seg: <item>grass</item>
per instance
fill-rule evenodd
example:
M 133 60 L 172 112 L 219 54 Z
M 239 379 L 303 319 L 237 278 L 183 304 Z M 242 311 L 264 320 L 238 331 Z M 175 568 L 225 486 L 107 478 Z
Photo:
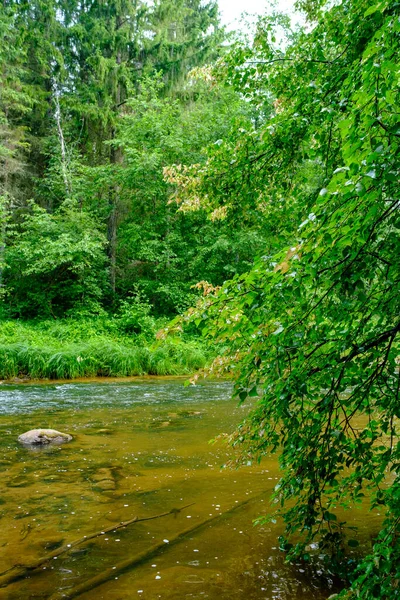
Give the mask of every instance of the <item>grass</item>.
M 161 342 L 155 342 L 155 337 L 129 334 L 120 331 L 114 319 L 92 319 L 83 321 L 68 320 L 35 322 L 0 321 L 0 379 L 7 380 L 17 377 L 29 377 L 33 379 L 70 379 L 100 376 L 119 377 L 149 374 L 154 375 L 180 375 L 191 373 L 205 366 L 210 357 L 200 342 L 193 339 L 174 338 Z

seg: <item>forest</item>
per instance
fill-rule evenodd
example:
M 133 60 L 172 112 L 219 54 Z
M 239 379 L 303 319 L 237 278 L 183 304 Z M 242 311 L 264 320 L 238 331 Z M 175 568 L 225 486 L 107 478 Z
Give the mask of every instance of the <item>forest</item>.
M 131 359 L 132 334 L 137 336 L 134 347 L 146 345 L 163 323 L 193 304 L 198 294 L 192 286 L 204 279 L 216 285 L 250 268 L 254 256 L 260 253 L 265 239 L 264 226 L 254 220 L 234 229 L 228 222 L 210 220 L 205 209 L 183 214 L 172 199 L 172 187 L 163 177 L 163 168 L 173 164 L 201 164 L 207 160 L 207 147 L 229 136 L 231 129 L 252 127 L 254 109 L 237 91 L 211 75 L 211 65 L 227 52 L 227 41 L 215 3 L 161 1 L 149 8 L 144 2 L 45 2 L 6 2 L 1 9 L 2 36 L 0 174 L 2 220 L 0 258 L 1 329 L 3 363 L 0 377 L 7 378 L 23 373 L 32 376 L 69 377 L 92 374 L 133 374 L 150 370 L 160 374 L 181 371 L 187 358 L 191 369 L 203 365 L 207 353 L 194 343 L 182 350 L 178 341 L 159 351 L 152 367 L 144 358 Z M 72 353 L 86 358 L 81 363 L 71 362 L 65 350 L 67 341 L 76 345 Z M 104 349 L 90 361 L 94 337 Z M 109 364 L 115 350 L 121 354 L 118 366 Z
M 235 466 L 278 452 L 282 476 L 274 491 L 274 519 L 283 519 L 285 531 L 279 542 L 288 559 L 310 561 L 309 546 L 317 539 L 331 569 L 347 583 L 339 598 L 371 600 L 400 598 L 400 443 L 398 439 L 400 408 L 400 269 L 399 164 L 400 152 L 400 3 L 392 0 L 297 0 L 307 25 L 293 29 L 287 16 L 271 11 L 259 18 L 253 37 L 228 33 L 221 24 L 218 3 L 198 0 L 30 0 L 5 0 L 0 7 L 0 216 L 0 378 L 68 379 L 92 376 L 191 374 L 202 368 L 209 377 L 232 378 L 237 400 L 258 399 L 256 407 L 229 438 Z M 380 529 L 367 554 L 357 553 L 358 541 L 336 514 L 337 507 L 367 506 L 383 515 Z

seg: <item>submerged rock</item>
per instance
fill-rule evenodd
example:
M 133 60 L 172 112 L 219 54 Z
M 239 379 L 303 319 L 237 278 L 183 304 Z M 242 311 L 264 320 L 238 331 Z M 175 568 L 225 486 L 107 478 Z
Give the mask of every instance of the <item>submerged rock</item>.
M 35 429 L 24 433 L 19 436 L 18 439 L 19 442 L 25 445 L 46 445 L 50 444 L 57 445 L 65 443 L 70 441 L 73 439 L 71 435 L 64 433 L 51 429 Z
M 98 481 L 95 486 L 99 491 L 112 491 L 116 489 L 116 484 L 114 480 L 108 479 L 103 479 L 105 480 Z
M 41 548 L 48 551 L 52 551 L 57 549 L 61 547 L 64 543 L 64 538 L 60 537 L 51 537 L 53 538 L 49 538 L 42 540 L 40 540 L 37 545 Z
M 114 469 L 111 467 L 102 467 L 97 469 L 95 473 L 91 477 L 91 479 L 95 489 L 102 492 L 110 491 L 114 491 L 117 487 L 114 473 Z
M 7 487 L 16 488 L 29 486 L 32 482 L 27 478 L 22 475 L 11 478 L 7 483 L 6 482 Z

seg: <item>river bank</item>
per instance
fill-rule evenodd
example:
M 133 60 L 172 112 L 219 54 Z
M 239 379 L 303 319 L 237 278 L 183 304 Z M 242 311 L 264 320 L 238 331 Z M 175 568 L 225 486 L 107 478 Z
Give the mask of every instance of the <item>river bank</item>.
M 211 354 L 200 340 L 195 338 L 172 337 L 165 340 L 156 340 L 156 325 L 152 330 L 137 333 L 124 331 L 124 325 L 114 318 L 100 318 L 87 320 L 66 320 L 33 322 L 9 321 L 0 321 L 0 379 L 13 383 L 23 383 L 31 379 L 43 379 L 47 380 L 104 377 L 126 377 L 144 375 L 186 375 L 204 367 L 211 358 Z

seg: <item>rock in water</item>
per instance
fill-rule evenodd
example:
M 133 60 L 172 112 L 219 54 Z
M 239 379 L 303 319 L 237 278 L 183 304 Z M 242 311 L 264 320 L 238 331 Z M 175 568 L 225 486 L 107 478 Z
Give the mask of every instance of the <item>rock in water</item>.
M 19 442 L 25 445 L 43 445 L 52 444 L 57 445 L 65 443 L 70 441 L 73 439 L 71 435 L 64 433 L 51 429 L 34 429 L 22 434 L 18 438 Z

